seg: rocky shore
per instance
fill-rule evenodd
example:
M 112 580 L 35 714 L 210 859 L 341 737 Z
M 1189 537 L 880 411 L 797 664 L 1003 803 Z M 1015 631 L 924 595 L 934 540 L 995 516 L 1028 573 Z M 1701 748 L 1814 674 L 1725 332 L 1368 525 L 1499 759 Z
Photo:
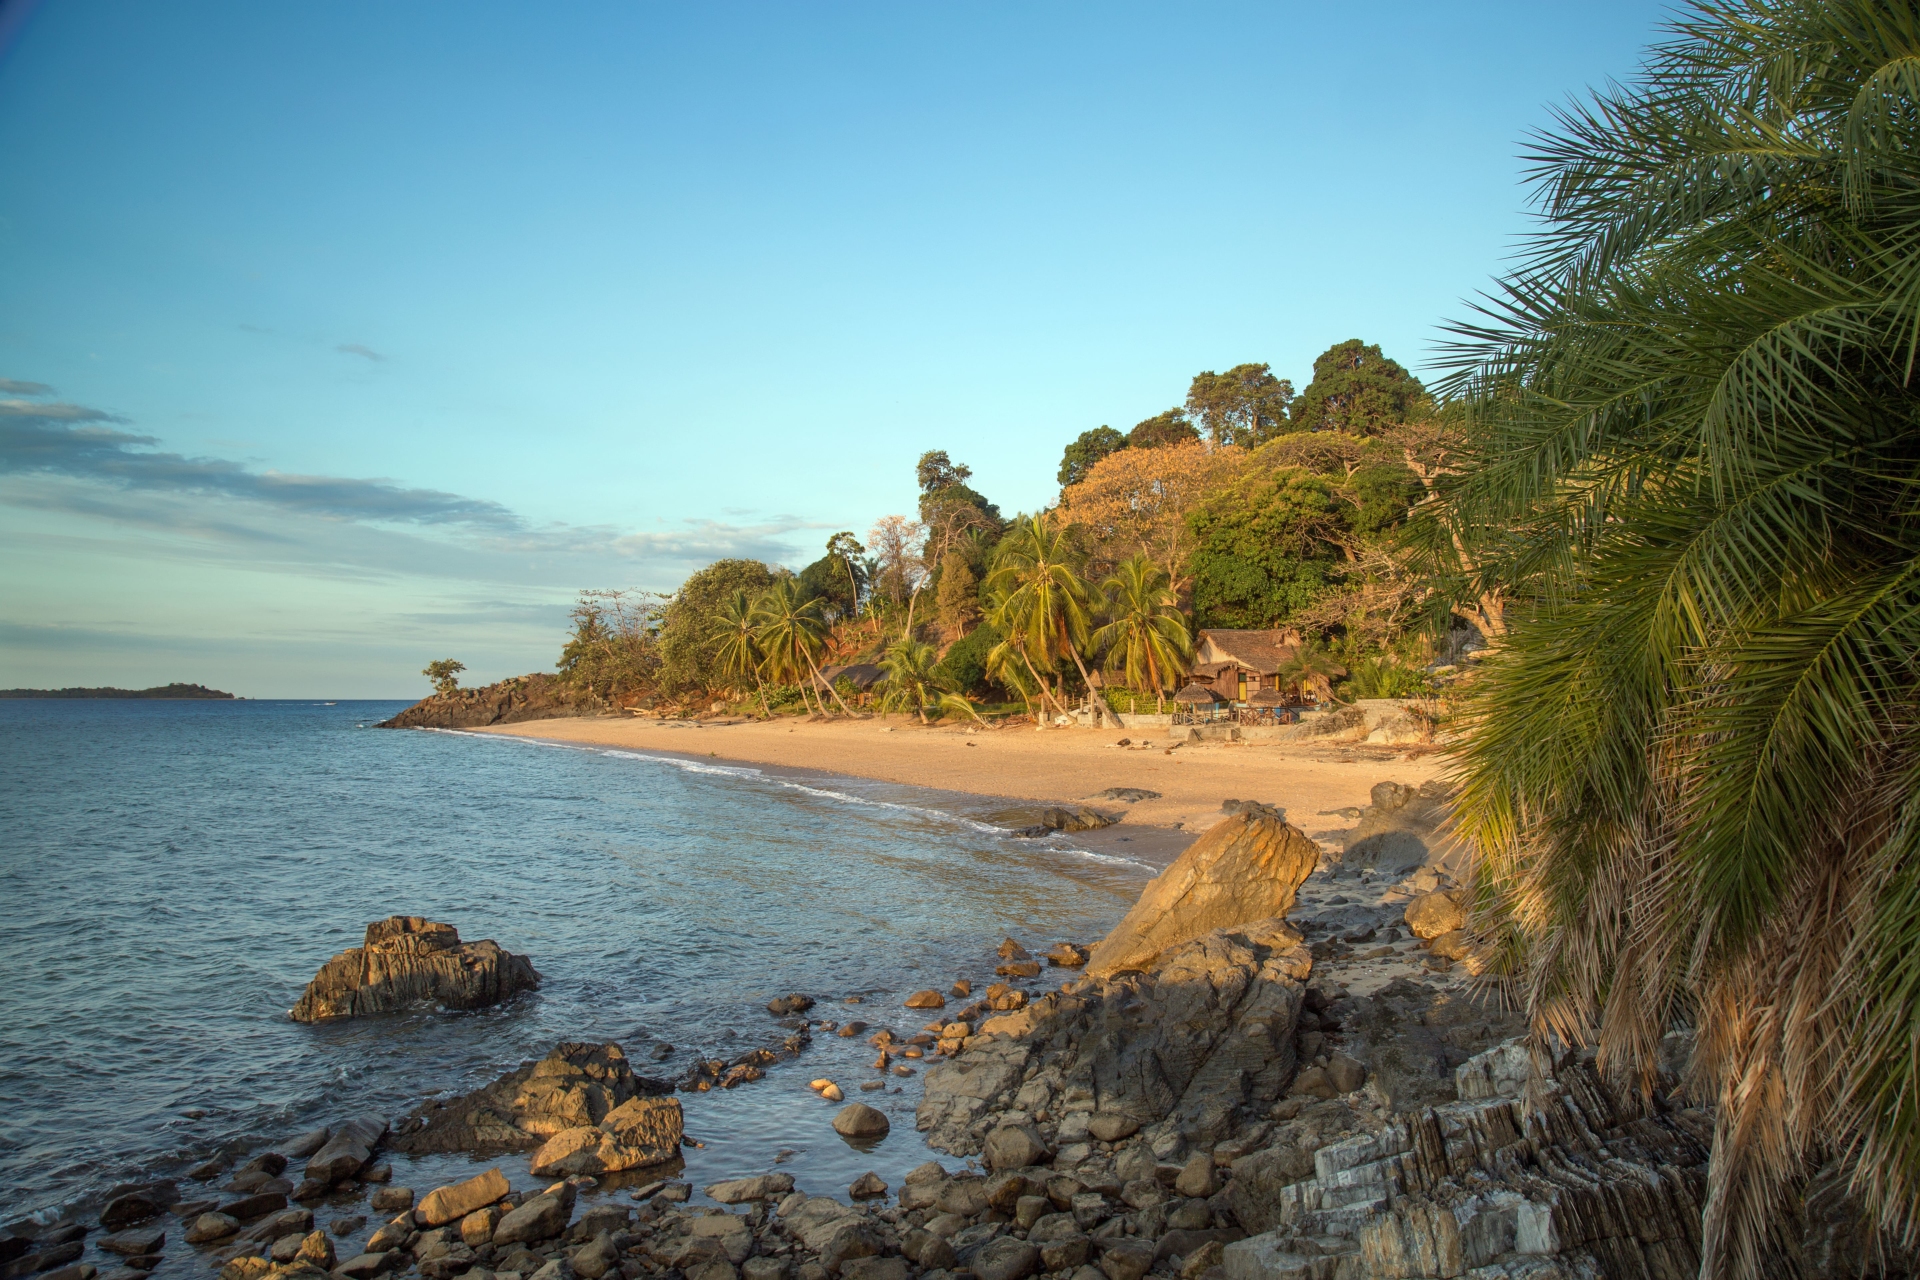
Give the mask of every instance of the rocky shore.
M 472 728 L 554 718 L 610 714 L 616 709 L 596 698 L 585 695 L 550 674 L 535 673 L 472 689 L 460 688 L 430 696 L 375 726 L 381 728 Z
M 1616 1087 L 1581 1052 L 1531 1058 L 1517 1017 L 1481 1000 L 1462 965 L 1462 923 L 1440 793 L 1383 782 L 1369 805 L 1338 840 L 1313 840 L 1274 806 L 1243 802 L 1146 889 L 1137 908 L 1104 940 L 1061 941 L 1039 956 L 1008 938 L 993 959 L 994 983 L 862 996 L 861 1019 L 825 1019 L 805 993 L 775 999 L 764 1045 L 664 1080 L 639 1073 L 618 1044 L 568 1043 L 463 1097 L 434 1099 L 391 1126 L 385 1116 L 350 1117 L 238 1163 L 215 1158 L 176 1181 L 119 1188 L 99 1218 L 0 1238 L 0 1280 L 134 1280 L 195 1255 L 222 1280 L 457 1280 L 1362 1280 L 1368 1276 L 1502 1280 L 1676 1280 L 1694 1274 L 1713 1114 L 1688 1100 L 1678 1081 L 1690 1045 L 1670 1035 L 1667 1067 L 1648 1093 Z M 681 1094 L 730 1088 L 802 1088 L 804 1071 L 782 1069 L 819 1035 L 862 1038 L 877 1054 L 865 1080 L 814 1078 L 808 1087 L 838 1107 L 833 1128 L 854 1151 L 912 1138 L 846 1093 L 918 1081 L 917 1129 L 938 1154 L 893 1186 L 871 1172 L 831 1195 L 807 1193 L 793 1171 L 747 1168 L 698 1188 L 682 1178 Z M 1865 1261 L 1866 1235 L 1830 1205 L 1793 1224 L 1809 1274 L 1838 1274 Z M 425 1191 L 392 1185 L 394 1161 L 448 1154 L 524 1159 L 540 1183 L 515 1189 L 505 1163 Z

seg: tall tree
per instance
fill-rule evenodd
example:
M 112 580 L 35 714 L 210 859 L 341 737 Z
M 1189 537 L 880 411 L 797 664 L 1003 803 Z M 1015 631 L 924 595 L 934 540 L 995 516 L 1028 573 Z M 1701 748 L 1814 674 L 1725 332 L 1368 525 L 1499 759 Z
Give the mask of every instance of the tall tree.
M 1083 432 L 1065 447 L 1057 474 L 1057 482 L 1063 488 L 1079 482 L 1095 464 L 1108 455 L 1129 446 L 1127 436 L 1104 424 L 1096 428 Z
M 1078 573 L 1079 560 L 1064 532 L 1038 516 L 1018 521 L 997 551 L 996 568 L 988 580 L 989 589 L 1001 593 L 993 623 L 1011 637 L 1020 636 L 1026 660 L 1050 667 L 1059 657 L 1071 658 L 1101 713 L 1112 716 L 1091 680 L 1082 657 L 1088 638 L 1090 617 L 1088 586 Z
M 1095 564 L 1114 565 L 1137 553 L 1146 553 L 1173 579 L 1176 589 L 1184 585 L 1194 538 L 1186 517 L 1193 507 L 1245 464 L 1246 454 L 1237 447 L 1212 449 L 1195 440 L 1149 449 L 1133 448 L 1111 455 L 1094 466 L 1086 479 L 1062 492 L 1060 513 L 1083 530 L 1095 551 Z
M 959 640 L 979 618 L 978 581 L 964 557 L 956 552 L 949 552 L 940 564 L 940 577 L 935 599 L 941 631 L 948 642 Z
M 763 713 L 770 714 L 762 673 L 764 658 L 758 641 L 759 623 L 751 597 L 743 590 L 734 593 L 716 613 L 709 624 L 716 666 L 723 676 L 736 680 L 751 677 L 761 697 Z
M 1152 689 L 1159 711 L 1164 696 L 1186 672 L 1192 651 L 1192 637 L 1169 576 L 1144 555 L 1137 555 L 1119 564 L 1114 574 L 1103 583 L 1109 621 L 1091 635 L 1092 647 L 1106 652 L 1106 670 L 1120 672 L 1132 690 Z
M 1193 377 L 1185 404 L 1186 413 L 1218 445 L 1254 445 L 1285 431 L 1294 390 L 1290 381 L 1273 377 L 1268 364 L 1244 363 L 1219 374 L 1208 370 Z
M 1277 625 L 1324 593 L 1340 559 L 1339 537 L 1346 531 L 1345 514 L 1332 485 L 1302 468 L 1288 467 L 1271 472 L 1254 468 L 1210 495 L 1188 515 L 1196 547 L 1190 560 L 1197 625 L 1236 628 L 1263 628 Z
M 1401 365 L 1383 355 L 1379 346 L 1352 339 L 1334 345 L 1314 361 L 1312 381 L 1292 407 L 1291 417 L 1295 431 L 1338 431 L 1357 436 L 1379 435 L 1407 421 L 1409 415 L 1426 399 L 1423 385 Z
M 837 558 L 842 562 L 847 580 L 849 592 L 854 602 L 854 614 L 859 612 L 862 588 L 867 584 L 863 570 L 865 550 L 851 531 L 836 532 L 827 542 L 825 550 L 828 556 Z
M 853 714 L 838 691 L 821 679 L 817 658 L 825 643 L 827 628 L 820 615 L 819 601 L 804 599 L 795 579 L 789 577 L 778 580 L 759 597 L 755 609 L 756 621 L 755 638 L 769 666 L 781 677 L 791 678 L 802 690 L 803 703 L 810 683 L 816 688 L 823 685 L 848 714 Z M 824 698 L 819 699 L 824 712 Z
M 1188 419 L 1183 409 L 1175 408 L 1139 422 L 1126 436 L 1128 447 L 1136 449 L 1152 449 L 1197 441 L 1201 438 L 1200 433 Z
M 1462 542 L 1481 579 L 1509 589 L 1506 638 L 1483 676 L 1463 750 L 1463 815 L 1480 851 L 1474 919 L 1488 946 L 1481 960 L 1525 1002 L 1540 1042 L 1597 1044 L 1601 1068 L 1625 1080 L 1651 1081 L 1669 1028 L 1693 1030 L 1689 1083 L 1716 1103 L 1699 1275 L 1705 1280 L 1795 1274 L 1801 1201 L 1813 1177 L 1861 1194 L 1893 1233 L 1920 1224 L 1920 637 L 1920 388 L 1915 359 L 1920 272 L 1920 18 L 1909 4 L 1732 0 L 1691 11 L 1639 80 L 1564 111 L 1558 129 L 1536 143 L 1543 225 L 1488 316 L 1461 335 L 1468 452 L 1428 519 Z
M 719 678 L 714 661 L 713 621 L 737 590 L 756 596 L 775 581 L 775 572 L 762 562 L 744 559 L 717 560 L 689 576 L 666 605 L 659 631 L 660 681 L 670 692 L 681 692 L 709 687 Z

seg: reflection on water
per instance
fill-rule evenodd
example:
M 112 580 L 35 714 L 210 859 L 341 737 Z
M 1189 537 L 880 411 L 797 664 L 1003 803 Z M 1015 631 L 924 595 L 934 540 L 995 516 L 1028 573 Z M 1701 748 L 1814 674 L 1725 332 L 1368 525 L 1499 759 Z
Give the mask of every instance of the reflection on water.
M 992 976 L 992 947 L 1007 933 L 1030 945 L 1095 938 L 1113 924 L 1155 868 L 1077 837 L 1040 841 L 1007 838 L 977 817 L 988 805 L 855 780 L 794 776 L 635 752 L 569 747 L 490 735 L 370 731 L 396 704 L 61 702 L 0 701 L 0 896 L 9 910 L 0 959 L 0 1204 L 16 1214 L 85 1199 L 115 1182 L 176 1171 L 218 1146 L 266 1143 L 369 1107 L 398 1117 L 430 1092 L 465 1091 L 564 1039 L 617 1039 L 644 1073 L 681 1075 L 694 1057 L 730 1058 L 782 1035 L 764 1002 L 791 990 L 820 998 L 812 1016 L 872 1023 L 858 1039 L 817 1033 L 808 1052 L 738 1090 L 686 1094 L 689 1177 L 699 1182 L 783 1168 L 809 1190 L 839 1192 L 870 1167 L 891 1183 L 928 1155 L 913 1130 L 917 1075 L 871 1093 L 874 1030 L 910 1035 L 929 1019 L 898 1004 L 909 990 Z M 284 1014 L 322 961 L 357 942 L 367 921 L 398 913 L 431 916 L 530 956 L 546 980 L 540 992 L 500 1009 L 299 1027 Z M 854 1149 L 829 1127 L 835 1109 L 804 1087 L 822 1074 L 890 1116 L 894 1132 L 871 1153 Z M 458 1157 L 433 1157 L 395 1171 L 418 1187 L 470 1172 Z M 524 1157 L 502 1163 L 525 1186 Z

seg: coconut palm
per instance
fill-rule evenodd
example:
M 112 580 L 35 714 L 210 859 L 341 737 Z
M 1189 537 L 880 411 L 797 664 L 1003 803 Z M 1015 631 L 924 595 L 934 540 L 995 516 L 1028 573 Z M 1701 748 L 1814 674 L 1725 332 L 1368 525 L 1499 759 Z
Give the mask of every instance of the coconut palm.
M 763 713 L 770 714 L 762 675 L 763 657 L 757 638 L 759 623 L 752 600 L 744 590 L 739 590 L 723 603 L 709 627 L 709 636 L 714 643 L 716 664 L 723 675 L 740 680 L 750 676 L 760 695 Z
M 1101 712 L 1112 715 L 1095 689 L 1081 655 L 1088 640 L 1090 622 L 1088 586 L 1078 573 L 1080 559 L 1073 551 L 1062 528 L 1056 528 L 1037 515 L 1016 523 L 1000 546 L 986 585 L 996 601 L 990 619 L 1020 650 L 1029 667 L 1051 668 L 1061 656 L 1071 657 Z
M 802 600 L 797 581 L 789 576 L 776 581 L 758 599 L 754 612 L 757 622 L 755 638 L 776 678 L 789 679 L 800 687 L 804 705 L 809 684 L 826 687 L 845 712 L 853 714 L 839 693 L 821 679 L 816 657 L 825 645 L 828 627 L 820 615 L 821 602 L 817 599 Z M 820 711 L 824 713 L 824 698 L 820 698 Z
M 1489 970 L 1525 1002 L 1538 1040 L 1597 1044 L 1602 1065 L 1622 1079 L 1652 1081 L 1663 1034 L 1678 1025 L 1695 1033 L 1690 1080 L 1716 1106 L 1701 1275 L 1768 1275 L 1792 1198 L 1813 1168 L 1839 1169 L 1889 1230 L 1920 1221 L 1920 490 L 1920 10 L 1865 0 L 1729 0 L 1684 19 L 1638 81 L 1565 113 L 1536 151 L 1543 223 L 1529 257 L 1479 323 L 1463 330 L 1453 393 L 1467 401 L 1473 458 L 1419 523 L 1474 571 L 1462 591 L 1501 585 L 1513 600 L 1506 640 L 1486 662 L 1463 753 L 1463 820 L 1480 851 L 1474 912 Z
M 1131 690 L 1152 689 L 1159 710 L 1165 692 L 1174 688 L 1187 671 L 1193 649 L 1191 633 L 1168 574 L 1142 553 L 1122 562 L 1101 586 L 1107 598 L 1109 621 L 1091 635 L 1091 645 L 1106 652 L 1106 670 L 1121 672 Z
M 978 715 L 966 699 L 952 692 L 943 673 L 939 671 L 937 653 L 932 645 L 904 637 L 888 648 L 879 665 L 886 674 L 881 701 L 883 710 L 905 709 L 916 712 L 922 724 L 928 723 L 927 711 L 930 706 L 944 713 L 964 714 L 978 720 Z
M 1317 640 L 1309 640 L 1295 647 L 1291 655 L 1281 663 L 1275 678 L 1282 684 L 1304 690 L 1310 690 L 1315 696 L 1323 699 L 1331 696 L 1331 681 L 1347 672 Z

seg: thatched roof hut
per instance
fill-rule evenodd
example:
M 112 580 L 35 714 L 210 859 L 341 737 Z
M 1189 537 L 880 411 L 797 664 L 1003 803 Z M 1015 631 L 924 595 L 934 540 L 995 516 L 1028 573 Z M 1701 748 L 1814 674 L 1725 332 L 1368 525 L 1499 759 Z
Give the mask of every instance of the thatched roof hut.
M 1269 686 L 1254 692 L 1247 700 L 1247 706 L 1254 708 L 1279 708 L 1287 705 L 1287 698 L 1276 688 Z
M 1174 695 L 1173 702 L 1190 705 L 1215 705 L 1221 700 L 1212 689 L 1197 683 L 1191 683 Z

